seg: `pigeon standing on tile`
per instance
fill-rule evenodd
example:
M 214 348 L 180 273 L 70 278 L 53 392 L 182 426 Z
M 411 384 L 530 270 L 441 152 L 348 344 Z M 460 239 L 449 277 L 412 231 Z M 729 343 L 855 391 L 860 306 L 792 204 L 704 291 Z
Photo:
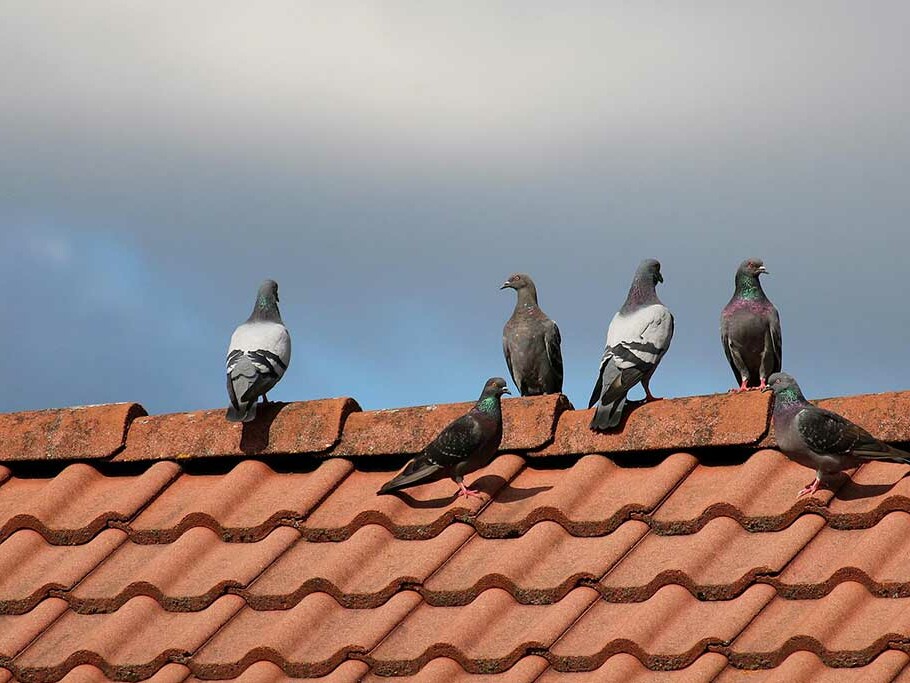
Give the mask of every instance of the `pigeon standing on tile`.
M 778 311 L 766 296 L 759 280 L 759 276 L 768 272 L 760 259 L 746 259 L 736 271 L 734 295 L 721 313 L 721 340 L 727 359 L 739 385 L 735 392 L 745 391 L 751 388 L 763 389 L 769 376 L 782 368 L 781 328 Z
M 516 273 L 510 276 L 500 289 L 511 288 L 517 291 L 517 300 L 512 315 L 503 328 L 503 351 L 512 378 L 522 397 L 562 392 L 563 367 L 560 332 L 555 322 L 547 317 L 538 304 L 536 286 L 528 274 Z
M 600 402 L 590 424 L 592 430 L 603 431 L 616 427 L 620 422 L 628 391 L 641 381 L 647 401 L 657 400 L 649 391 L 649 381 L 668 348 L 673 335 L 674 321 L 672 314 L 660 301 L 656 292 L 656 284 L 663 281 L 658 260 L 646 259 L 639 265 L 624 304 L 611 321 L 596 383 L 589 404 L 589 408 Z
M 377 494 L 382 495 L 420 484 L 436 481 L 447 476 L 452 478 L 459 486 L 458 496 L 480 496 L 478 492 L 467 488 L 462 481 L 465 475 L 487 465 L 497 452 L 502 436 L 501 395 L 510 393 L 503 378 L 491 378 L 486 383 L 478 401 L 470 411 L 450 424 L 406 466 L 402 472 L 381 487 Z
M 263 402 L 267 402 L 266 394 L 276 385 L 287 369 L 291 353 L 291 342 L 289 333 L 282 321 L 278 306 L 278 284 L 272 280 L 265 280 L 259 288 L 252 313 L 246 321 L 236 328 L 231 338 L 226 360 L 227 388 L 230 404 L 225 418 L 233 422 L 250 422 L 255 418 L 258 398 L 262 396 Z
M 797 498 L 816 492 L 820 485 L 827 483 L 832 475 L 857 466 L 863 461 L 874 460 L 910 464 L 910 453 L 895 448 L 875 438 L 862 428 L 836 413 L 816 407 L 806 400 L 794 378 L 782 371 L 771 375 L 764 391 L 771 390 L 774 396 L 773 424 L 778 447 L 787 457 L 816 471 L 816 478 L 797 494 Z

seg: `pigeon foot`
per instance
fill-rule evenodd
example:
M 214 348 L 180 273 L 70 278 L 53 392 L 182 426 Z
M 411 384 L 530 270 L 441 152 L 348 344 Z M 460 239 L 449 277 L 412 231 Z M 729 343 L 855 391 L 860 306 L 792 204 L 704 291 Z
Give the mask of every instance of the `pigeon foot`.
M 739 393 L 751 390 L 747 385 L 747 380 L 743 380 L 740 386 L 729 390 L 728 393 Z
M 811 495 L 815 493 L 818 489 L 821 483 L 820 479 L 817 476 L 811 483 L 798 492 L 797 499 L 798 499 L 806 495 Z
M 463 483 L 459 483 L 459 491 L 455 494 L 458 496 L 464 496 L 466 499 L 470 497 L 476 497 L 481 498 L 482 496 L 480 492 L 472 489 L 467 488 Z

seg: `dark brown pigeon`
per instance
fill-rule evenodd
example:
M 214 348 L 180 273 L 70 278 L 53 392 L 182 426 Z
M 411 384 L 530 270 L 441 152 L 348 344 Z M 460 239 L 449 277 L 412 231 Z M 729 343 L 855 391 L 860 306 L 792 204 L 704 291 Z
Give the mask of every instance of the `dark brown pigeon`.
M 816 478 L 797 494 L 797 498 L 816 492 L 821 485 L 829 483 L 832 476 L 844 470 L 856 467 L 864 461 L 877 460 L 906 464 L 910 464 L 910 453 L 895 448 L 875 438 L 865 430 L 836 413 L 816 407 L 806 400 L 794 378 L 782 371 L 769 376 L 765 391 L 769 390 L 774 393 L 773 425 L 778 447 L 789 459 L 816 471 Z
M 770 375 L 781 370 L 782 364 L 781 331 L 778 311 L 765 295 L 758 276 L 769 273 L 760 259 L 746 259 L 736 271 L 734 295 L 721 313 L 721 340 L 727 359 L 739 385 L 735 392 L 764 388 Z
M 638 267 L 625 302 L 611 321 L 597 379 L 589 404 L 589 408 L 600 402 L 590 424 L 592 431 L 603 431 L 614 428 L 620 424 L 628 392 L 641 381 L 648 401 L 658 400 L 650 392 L 649 381 L 670 344 L 674 328 L 674 319 L 668 308 L 661 303 L 656 292 L 656 284 L 663 281 L 659 261 L 646 258 Z
M 517 273 L 510 276 L 500 289 L 511 288 L 517 291 L 517 300 L 512 315 L 503 328 L 503 352 L 512 378 L 522 397 L 562 392 L 563 367 L 560 332 L 555 322 L 547 317 L 538 304 L 536 286 L 528 274 Z
M 450 424 L 405 467 L 403 471 L 380 488 L 378 495 L 391 493 L 402 489 L 450 477 L 459 485 L 458 496 L 480 496 L 479 492 L 467 488 L 462 481 L 465 475 L 487 465 L 497 453 L 502 437 L 501 395 L 510 393 L 504 379 L 496 377 L 488 380 L 478 401 L 470 411 Z

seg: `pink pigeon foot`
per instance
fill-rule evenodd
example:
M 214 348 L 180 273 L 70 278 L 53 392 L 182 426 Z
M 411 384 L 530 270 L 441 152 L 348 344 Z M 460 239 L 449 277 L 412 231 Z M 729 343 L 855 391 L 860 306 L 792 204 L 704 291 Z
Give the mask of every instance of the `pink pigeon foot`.
M 797 499 L 798 499 L 806 495 L 811 495 L 815 493 L 818 489 L 821 483 L 819 478 L 817 476 L 812 482 L 801 490 L 799 492 L 797 495 Z
M 747 380 L 743 380 L 740 386 L 729 390 L 728 393 L 739 393 L 749 391 L 747 384 Z
M 767 386 L 765 378 L 762 378 L 758 387 L 756 388 L 760 391 L 764 391 Z
M 456 495 L 459 496 L 464 496 L 466 499 L 470 497 L 475 497 L 482 498 L 481 492 L 467 488 L 463 483 L 459 483 L 459 490 Z

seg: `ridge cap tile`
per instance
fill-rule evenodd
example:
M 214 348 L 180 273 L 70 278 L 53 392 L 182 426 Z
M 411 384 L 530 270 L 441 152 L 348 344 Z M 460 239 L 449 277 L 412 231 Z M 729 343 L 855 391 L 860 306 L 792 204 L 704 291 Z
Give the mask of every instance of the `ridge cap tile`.
M 394 408 L 360 412 L 349 419 L 339 442 L 332 452 L 332 456 L 416 455 L 450 423 L 470 410 L 475 402 L 466 402 Z M 502 401 L 503 423 L 503 438 L 499 452 L 526 451 L 540 449 L 551 441 L 560 415 L 573 407 L 564 394 L 551 394 L 542 396 L 509 398 Z
M 71 460 L 107 459 L 112 457 L 124 447 L 131 424 L 137 419 L 148 414 L 138 403 L 114 403 L 11 413 L 0 413 L 0 462 Z
M 717 394 L 663 399 L 634 407 L 624 415 L 619 430 L 599 434 L 591 430 L 589 424 L 594 409 L 565 411 L 560 416 L 553 442 L 538 454 L 548 456 L 587 453 L 606 453 L 660 451 L 682 451 L 699 448 L 723 446 L 749 446 L 759 443 L 768 431 L 771 402 L 770 395 L 756 392 L 738 394 Z
M 249 423 L 234 423 L 226 421 L 223 408 L 143 417 L 133 421 L 124 450 L 113 459 L 122 462 L 171 459 L 202 458 L 224 456 L 238 457 L 255 455 L 298 454 L 326 455 L 340 439 L 347 419 L 361 410 L 354 398 L 340 397 L 287 403 L 272 402 L 259 406 L 257 419 Z

